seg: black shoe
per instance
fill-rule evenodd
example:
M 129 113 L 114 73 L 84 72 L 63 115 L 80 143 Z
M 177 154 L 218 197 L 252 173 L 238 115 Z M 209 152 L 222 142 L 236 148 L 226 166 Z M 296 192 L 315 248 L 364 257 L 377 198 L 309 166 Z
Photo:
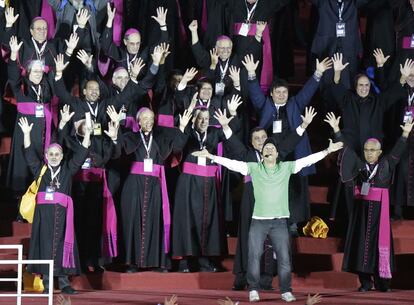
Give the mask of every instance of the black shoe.
M 62 287 L 61 292 L 62 294 L 71 295 L 78 294 L 78 291 L 77 291 L 70 286 L 67 286 L 63 288 Z
M 93 273 L 101 273 L 105 272 L 105 268 L 104 267 L 99 265 L 95 265 L 94 267 L 93 265 Z
M 205 266 L 201 266 L 199 271 L 202 272 L 219 272 L 219 269 L 215 266 L 210 264 L 210 265 Z
M 131 265 L 126 269 L 126 273 L 135 273 L 139 271 L 137 266 L 135 265 Z
M 237 274 L 234 280 L 232 290 L 237 291 L 241 291 L 246 289 L 247 287 L 247 282 L 245 278 L 245 276 L 237 276 Z
M 368 287 L 360 286 L 358 290 L 360 292 L 367 292 L 372 290 L 372 287 Z

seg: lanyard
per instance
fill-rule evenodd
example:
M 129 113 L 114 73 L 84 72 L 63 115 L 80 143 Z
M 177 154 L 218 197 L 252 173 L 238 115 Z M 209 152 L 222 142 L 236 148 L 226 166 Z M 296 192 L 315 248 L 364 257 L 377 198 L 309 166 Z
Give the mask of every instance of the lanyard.
M 373 170 L 372 173 L 368 164 L 366 164 L 366 168 L 368 173 L 370 174 L 368 178 L 368 182 L 371 181 L 372 178 L 376 175 L 378 168 L 378 163 L 374 168 Z
M 338 13 L 339 21 L 342 21 L 342 15 L 344 7 L 344 3 L 342 0 L 341 4 L 338 9 Z
M 48 164 L 48 167 L 51 173 L 51 181 L 53 181 L 57 176 L 60 172 L 61 168 L 59 165 L 59 168 L 54 172 L 52 167 Z
M 36 42 L 33 37 L 31 38 L 34 45 L 35 51 L 36 51 L 37 59 L 41 60 L 46 47 L 47 41 L 45 41 L 40 49 L 39 48 Z
M 208 101 L 206 106 L 203 101 L 200 99 L 199 100 L 200 107 L 201 106 L 208 108 L 209 108 L 211 100 L 210 98 Z
M 92 106 L 88 101 L 86 101 L 92 115 L 96 120 L 98 113 L 98 107 L 99 105 L 97 104 L 94 110 Z
M 42 92 L 41 87 L 39 84 L 38 89 L 37 91 L 36 88 L 33 86 L 31 86 L 32 89 L 35 93 L 37 98 L 37 102 L 39 102 L 41 99 L 41 94 Z
M 131 70 L 131 65 L 136 59 L 138 54 L 134 54 L 136 55 L 130 60 L 130 57 L 128 52 L 127 55 L 127 67 L 129 74 Z
M 206 141 L 207 135 L 207 130 L 205 133 L 203 139 L 201 139 L 200 134 L 195 130 L 198 140 L 200 148 L 201 151 L 204 147 L 204 142 Z
M 229 67 L 229 59 L 227 59 L 226 64 L 225 64 L 223 69 L 223 66 L 220 64 L 219 63 L 220 68 L 220 72 L 221 82 L 222 82 L 226 74 Z
M 414 97 L 414 93 L 410 94 L 412 95 L 408 95 L 408 106 L 412 106 L 413 104 Z
M 255 12 L 255 10 L 259 1 L 259 0 L 256 1 L 256 2 L 251 9 L 248 8 L 247 1 L 245 1 L 246 8 L 247 12 L 247 20 L 246 18 L 247 23 L 250 23 L 250 21 L 253 16 Z
M 147 157 L 148 159 L 150 155 L 151 145 L 152 147 L 153 134 L 151 133 L 148 145 L 146 143 L 145 138 L 142 131 L 140 129 L 140 132 L 141 138 L 147 153 Z
M 262 158 L 260 154 L 257 150 L 255 150 L 257 161 L 258 163 L 262 162 Z

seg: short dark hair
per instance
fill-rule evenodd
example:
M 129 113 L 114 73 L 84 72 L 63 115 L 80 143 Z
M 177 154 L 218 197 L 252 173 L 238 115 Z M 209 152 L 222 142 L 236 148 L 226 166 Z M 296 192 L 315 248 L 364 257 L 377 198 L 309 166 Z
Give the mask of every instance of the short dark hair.
M 202 78 L 197 81 L 197 90 L 200 91 L 204 83 L 205 84 L 210 84 L 213 89 L 214 87 L 213 88 L 213 83 L 210 79 L 206 78 Z
M 275 89 L 280 87 L 284 87 L 288 89 L 289 88 L 288 83 L 287 81 L 279 78 L 275 78 L 272 83 L 271 87 L 271 91 L 269 92 L 271 92 Z
M 369 76 L 364 73 L 359 73 L 355 76 L 354 81 L 354 88 L 356 88 L 358 83 L 358 80 L 363 77 L 366 77 L 370 82 Z
M 255 128 L 251 129 L 249 138 L 251 142 L 252 138 L 252 137 L 255 132 L 263 131 L 267 132 L 266 131 L 263 127 L 257 126 L 258 127 L 253 127 Z

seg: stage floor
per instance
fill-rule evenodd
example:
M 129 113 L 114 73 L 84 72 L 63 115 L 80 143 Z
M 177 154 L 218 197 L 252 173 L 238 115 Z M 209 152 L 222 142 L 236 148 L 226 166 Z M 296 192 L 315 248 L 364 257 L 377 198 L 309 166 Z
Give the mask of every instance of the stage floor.
M 72 297 L 72 305 L 155 305 L 159 303 L 163 304 L 165 298 L 177 293 L 178 297 L 178 305 L 210 305 L 217 304 L 217 299 L 222 299 L 226 296 L 231 297 L 233 301 L 238 301 L 242 304 L 249 304 L 248 299 L 248 293 L 245 291 L 239 292 L 220 290 L 156 290 L 136 291 L 82 291 L 77 295 Z M 298 300 L 289 304 L 304 304 L 308 293 L 312 294 L 318 292 L 322 294 L 324 298 L 321 304 L 334 305 L 368 304 L 385 305 L 394 305 L 414 304 L 414 290 L 398 290 L 388 293 L 371 292 L 365 293 L 359 293 L 352 290 L 338 290 L 320 289 L 317 291 L 312 290 L 306 291 L 302 288 L 295 291 L 294 293 Z M 279 299 L 279 294 L 275 292 L 262 292 L 259 304 L 264 305 L 287 304 Z M 27 304 L 40 305 L 47 304 L 46 299 L 24 298 L 22 304 L 27 305 Z M 0 304 L 5 304 L 10 305 L 15 304 L 15 300 L 10 298 L 0 298 Z

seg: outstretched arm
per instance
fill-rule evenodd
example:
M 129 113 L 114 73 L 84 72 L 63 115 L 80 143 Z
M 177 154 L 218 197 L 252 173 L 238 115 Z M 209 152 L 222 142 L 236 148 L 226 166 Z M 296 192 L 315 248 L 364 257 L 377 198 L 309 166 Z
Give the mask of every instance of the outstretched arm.
M 292 173 L 297 173 L 303 168 L 311 165 L 316 163 L 326 157 L 327 155 L 340 149 L 343 147 L 343 143 L 339 142 L 333 143 L 332 140 L 328 140 L 330 141 L 328 148 L 322 151 L 297 160 L 295 162 L 294 172 Z
M 225 167 L 231 170 L 239 173 L 243 175 L 247 175 L 248 173 L 248 166 L 246 162 L 239 161 L 217 156 L 211 154 L 205 149 L 201 151 L 199 151 L 193 152 L 192 155 L 198 157 L 205 157 L 212 160 L 212 161 Z

